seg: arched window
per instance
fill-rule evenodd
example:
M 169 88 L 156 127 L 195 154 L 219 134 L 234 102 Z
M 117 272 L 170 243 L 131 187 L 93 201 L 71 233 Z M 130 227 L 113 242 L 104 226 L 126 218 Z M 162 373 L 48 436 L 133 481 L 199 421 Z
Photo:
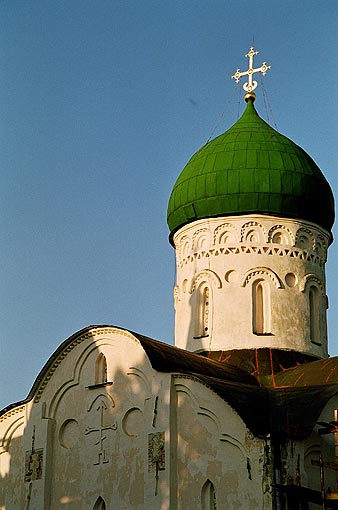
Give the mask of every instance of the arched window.
M 210 290 L 206 283 L 204 282 L 197 287 L 196 294 L 195 322 L 195 338 L 199 338 L 201 337 L 208 336 L 210 332 Z
M 93 509 L 94 510 L 106 510 L 106 505 L 104 501 L 100 495 L 96 501 L 94 506 Z
M 215 489 L 213 483 L 209 480 L 207 480 L 203 486 L 202 489 L 201 494 L 202 510 L 217 510 L 217 502 Z
M 253 333 L 258 335 L 269 334 L 270 332 L 270 296 L 268 284 L 263 280 L 258 280 L 253 283 L 252 290 L 252 311 Z
M 96 361 L 95 372 L 95 384 L 103 384 L 107 382 L 107 361 L 105 355 L 102 353 L 100 353 Z
M 309 305 L 310 327 L 310 340 L 316 343 L 320 343 L 320 291 L 316 286 L 312 285 L 309 289 Z

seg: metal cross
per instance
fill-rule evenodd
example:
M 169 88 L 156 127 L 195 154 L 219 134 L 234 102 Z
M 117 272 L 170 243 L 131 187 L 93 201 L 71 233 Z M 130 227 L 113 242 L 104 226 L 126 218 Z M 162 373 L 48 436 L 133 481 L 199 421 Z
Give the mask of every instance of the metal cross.
M 242 76 L 248 75 L 248 81 L 243 85 L 243 89 L 250 94 L 257 86 L 257 82 L 253 78 L 253 73 L 261 72 L 263 76 L 266 74 L 267 70 L 272 67 L 267 65 L 265 61 L 259 68 L 253 68 L 253 63 L 254 55 L 256 55 L 260 52 L 256 51 L 251 47 L 249 51 L 245 56 L 249 58 L 249 68 L 246 72 L 241 72 L 237 69 L 235 74 L 230 77 L 234 79 L 237 84 Z

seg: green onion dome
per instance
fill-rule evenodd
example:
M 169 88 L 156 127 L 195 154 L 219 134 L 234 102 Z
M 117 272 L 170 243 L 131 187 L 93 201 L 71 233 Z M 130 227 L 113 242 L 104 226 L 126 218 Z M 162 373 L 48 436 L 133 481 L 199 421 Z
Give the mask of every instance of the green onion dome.
M 176 181 L 169 200 L 167 218 L 171 236 L 181 227 L 189 222 L 204 218 L 255 213 L 308 220 L 322 227 L 330 232 L 334 221 L 334 199 L 330 186 L 318 166 L 305 151 L 289 139 L 279 133 L 259 117 L 250 99 L 242 116 L 230 129 L 205 145 L 191 158 Z

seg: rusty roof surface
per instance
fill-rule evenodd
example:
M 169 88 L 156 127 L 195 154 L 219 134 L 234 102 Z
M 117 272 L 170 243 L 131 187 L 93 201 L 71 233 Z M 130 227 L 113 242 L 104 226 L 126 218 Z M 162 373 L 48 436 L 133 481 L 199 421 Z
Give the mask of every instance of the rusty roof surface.
M 163 372 L 178 372 L 193 373 L 211 376 L 231 382 L 246 384 L 256 387 L 260 386 L 257 378 L 246 370 L 234 365 L 221 363 L 211 359 L 207 359 L 202 356 L 168 344 L 151 339 L 138 333 L 131 332 L 141 343 L 154 369 Z
M 208 386 L 235 410 L 255 436 L 263 437 L 269 434 L 276 437 L 284 438 L 301 439 L 310 434 L 322 410 L 330 398 L 338 393 L 338 358 L 316 359 L 291 351 L 282 351 L 267 349 L 247 349 L 239 351 L 225 351 L 209 353 L 195 354 L 130 331 L 139 341 L 155 371 L 171 373 L 175 376 L 188 375 Z M 101 326 L 89 326 L 76 333 L 62 343 L 49 359 L 37 377 L 26 399 L 8 406 L 0 412 L 0 416 L 12 409 L 33 399 L 41 383 L 57 358 L 77 338 L 85 334 L 95 333 L 95 329 L 116 327 L 103 325 Z
M 329 399 L 338 393 L 337 381 L 338 377 L 338 357 L 320 360 L 297 352 L 266 349 L 258 349 L 222 352 L 221 359 L 214 353 L 208 353 L 209 358 L 200 354 L 196 354 L 153 340 L 133 332 L 140 341 L 155 370 L 166 372 L 175 372 L 189 374 L 197 378 L 206 384 L 230 405 L 241 417 L 251 431 L 256 435 L 261 437 L 270 434 L 281 438 L 286 437 L 300 440 L 310 434 L 323 408 Z M 214 361 L 212 354 L 222 361 Z
M 315 385 L 319 385 L 338 384 L 338 357 L 332 357 L 318 360 L 288 368 L 288 369 L 282 371 L 275 375 L 275 385 L 279 387 L 309 387 Z

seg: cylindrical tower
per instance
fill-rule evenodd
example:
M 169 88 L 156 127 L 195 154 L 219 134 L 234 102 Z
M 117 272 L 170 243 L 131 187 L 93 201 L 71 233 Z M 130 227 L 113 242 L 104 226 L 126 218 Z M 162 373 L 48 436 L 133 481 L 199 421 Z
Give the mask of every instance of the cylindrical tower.
M 296 144 L 275 130 L 259 117 L 253 105 L 254 97 L 249 95 L 245 112 L 232 128 L 205 145 L 190 160 L 175 183 L 168 205 L 168 222 L 171 233 L 170 239 L 176 250 L 177 279 L 175 287 L 175 345 L 195 352 L 261 348 L 286 349 L 320 357 L 327 357 L 326 297 L 325 266 L 328 247 L 332 239 L 331 229 L 334 221 L 334 202 L 331 188 L 315 162 Z

